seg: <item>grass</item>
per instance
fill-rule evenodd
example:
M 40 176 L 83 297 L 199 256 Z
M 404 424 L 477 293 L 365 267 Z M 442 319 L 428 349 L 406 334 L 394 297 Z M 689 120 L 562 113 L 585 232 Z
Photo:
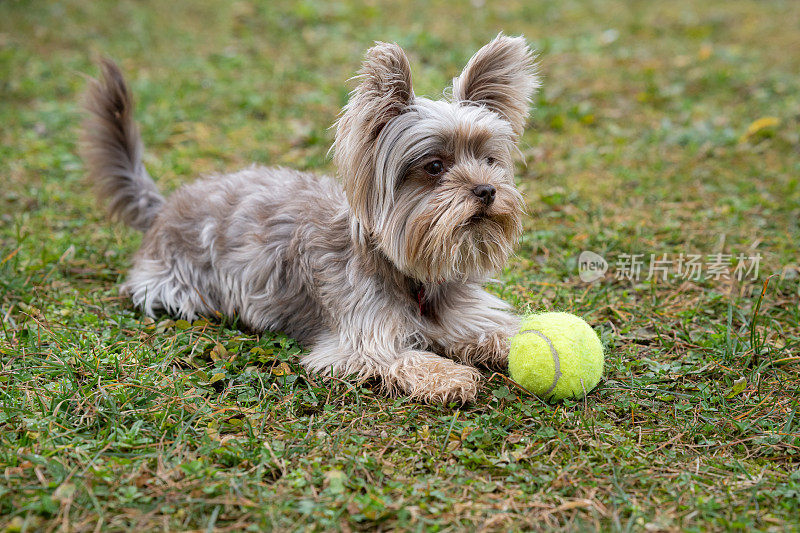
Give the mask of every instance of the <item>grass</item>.
M 0 527 L 8 531 L 164 529 L 379 530 L 797 530 L 800 526 L 800 298 L 797 250 L 800 239 L 800 80 L 799 3 L 777 2 L 544 2 L 269 2 L 80 2 L 0 2 L 0 390 Z M 343 103 L 361 54 L 373 40 L 398 41 L 411 55 L 417 94 L 437 95 L 475 49 L 499 32 L 524 33 L 541 52 L 544 87 L 523 143 L 518 178 L 532 214 L 517 253 L 493 290 L 523 311 L 559 309 L 584 315 L 601 334 L 608 353 L 606 379 L 585 401 L 549 405 L 524 393 L 503 375 L 488 375 L 478 402 L 467 406 L 423 406 L 344 381 L 324 383 L 297 365 L 298 344 L 277 333 L 247 335 L 228 325 L 151 320 L 134 311 L 116 289 L 140 240 L 137 233 L 107 223 L 82 181 L 84 172 L 75 152 L 78 96 L 100 53 L 116 58 L 128 74 L 138 100 L 149 169 L 166 191 L 201 173 L 235 169 L 255 161 L 331 173 L 329 128 Z M 758 277 L 740 282 L 704 272 L 700 279 L 617 279 L 626 254 L 682 254 L 761 254 Z M 605 279 L 588 285 L 578 278 L 577 257 L 582 250 L 596 251 L 611 263 Z M 723 259 L 725 273 L 735 267 L 735 259 Z

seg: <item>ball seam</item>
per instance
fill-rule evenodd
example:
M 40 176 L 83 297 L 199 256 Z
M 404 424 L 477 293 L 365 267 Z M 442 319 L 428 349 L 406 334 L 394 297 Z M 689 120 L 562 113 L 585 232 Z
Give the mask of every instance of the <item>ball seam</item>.
M 529 329 L 521 332 L 519 334 L 534 333 L 540 336 L 548 345 L 554 362 L 554 375 L 552 384 L 548 390 L 542 396 L 549 396 L 554 391 L 561 376 L 559 355 L 555 347 L 549 338 L 540 331 L 533 329 Z

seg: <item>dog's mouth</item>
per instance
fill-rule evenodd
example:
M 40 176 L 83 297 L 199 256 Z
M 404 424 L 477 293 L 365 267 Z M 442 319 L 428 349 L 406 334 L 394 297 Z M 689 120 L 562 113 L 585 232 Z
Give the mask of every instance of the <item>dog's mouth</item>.
M 515 241 L 519 233 L 520 220 L 518 214 L 494 210 L 481 209 L 474 213 L 463 223 L 462 228 L 475 239 L 481 241 L 485 247 L 484 252 L 488 252 L 493 248 L 502 249 L 508 246 L 510 242 Z
M 503 214 L 491 213 L 486 210 L 479 210 L 468 218 L 466 222 L 467 226 L 481 225 L 487 223 L 493 222 L 497 223 L 503 220 Z
M 482 205 L 477 207 L 474 212 L 470 217 L 467 222 L 470 223 L 479 223 L 484 221 L 493 219 L 499 213 L 495 212 L 498 210 L 491 209 Z
M 520 213 L 513 209 L 506 209 L 501 206 L 477 206 L 467 211 L 459 213 L 460 209 L 433 211 L 428 211 L 409 221 L 405 235 L 406 243 L 404 265 L 415 279 L 465 279 L 470 276 L 481 275 L 498 270 L 505 262 L 521 229 Z

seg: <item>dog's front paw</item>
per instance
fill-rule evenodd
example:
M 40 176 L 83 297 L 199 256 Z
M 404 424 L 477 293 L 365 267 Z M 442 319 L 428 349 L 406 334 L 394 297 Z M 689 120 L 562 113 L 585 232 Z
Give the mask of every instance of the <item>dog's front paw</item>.
M 447 355 L 455 359 L 474 366 L 482 366 L 497 370 L 505 370 L 508 365 L 509 343 L 509 337 L 507 333 L 498 331 L 483 336 L 475 342 L 456 342 L 447 347 Z
M 472 401 L 476 398 L 481 378 L 481 374 L 475 368 L 460 364 L 428 352 L 413 352 L 402 357 L 392 364 L 384 377 L 387 387 L 397 392 L 401 391 L 407 394 L 412 398 L 429 403 L 448 403 L 452 401 L 467 403 Z

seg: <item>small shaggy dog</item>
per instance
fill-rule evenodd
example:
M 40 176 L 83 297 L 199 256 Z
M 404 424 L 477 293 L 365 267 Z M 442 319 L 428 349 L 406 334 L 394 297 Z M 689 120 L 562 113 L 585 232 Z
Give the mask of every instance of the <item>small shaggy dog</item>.
M 111 60 L 102 62 L 102 80 L 91 82 L 85 102 L 89 113 L 82 130 L 82 153 L 93 185 L 112 216 L 145 233 L 123 291 L 149 316 L 160 310 L 187 320 L 221 313 L 256 331 L 281 330 L 310 348 L 300 361 L 308 370 L 319 374 L 379 379 L 387 390 L 428 402 L 471 401 L 476 395 L 481 375 L 473 366 L 506 367 L 509 339 L 519 324 L 504 302 L 482 290 L 482 282 L 503 266 L 521 232 L 524 205 L 513 179 L 513 157 L 538 83 L 534 57 L 523 38 L 501 35 L 479 50 L 453 82 L 451 97 L 436 101 L 414 95 L 409 63 L 400 46 L 379 42 L 366 53 L 357 86 L 338 120 L 333 150 L 340 181 L 282 168 L 253 167 L 231 174 L 206 177 L 181 188 L 165 200 L 141 162 L 142 145 L 133 116 L 133 100 L 117 66 Z

